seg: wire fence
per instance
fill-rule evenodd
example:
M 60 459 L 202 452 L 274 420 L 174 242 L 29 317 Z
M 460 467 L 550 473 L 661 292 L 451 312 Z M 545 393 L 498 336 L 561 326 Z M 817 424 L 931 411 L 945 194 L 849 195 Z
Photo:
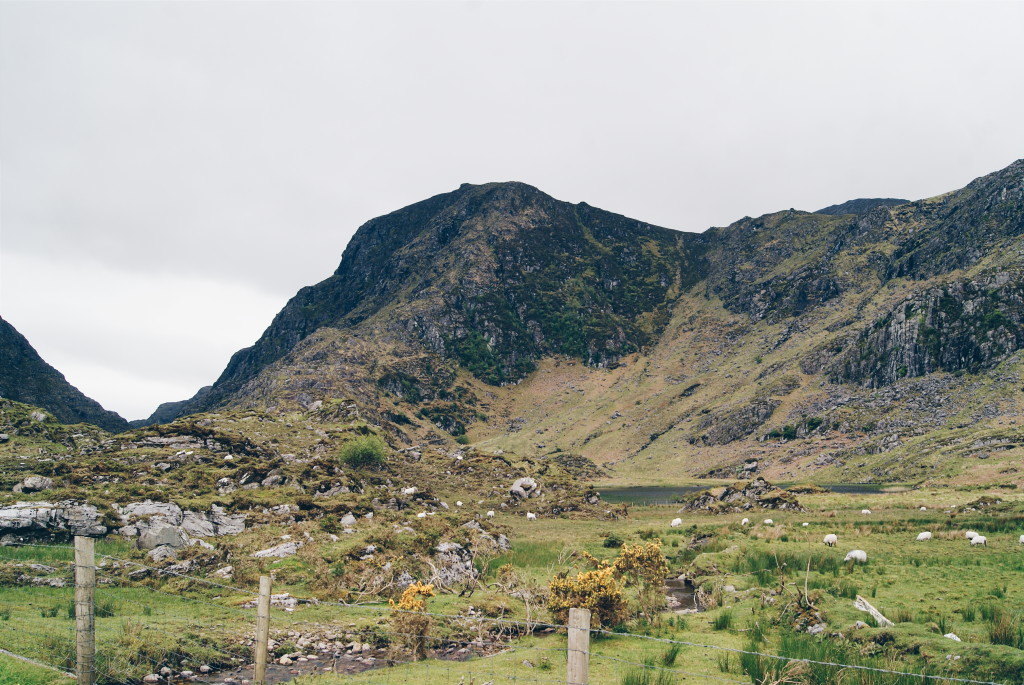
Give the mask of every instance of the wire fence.
M 472 613 L 405 611 L 387 605 L 301 600 L 284 592 L 269 597 L 270 621 L 266 682 L 272 685 L 300 676 L 333 675 L 352 683 L 484 685 L 503 683 L 537 683 L 659 685 L 683 682 L 749 684 L 785 683 L 932 684 L 1009 685 L 957 672 L 955 662 L 940 664 L 929 673 L 777 654 L 764 651 L 586 627 L 584 648 L 572 648 L 565 635 L 579 626 Z M 95 635 L 96 658 L 88 677 L 100 685 L 168 684 L 182 681 L 244 685 L 261 679 L 255 665 L 257 650 L 258 591 L 189 574 L 186 566 L 164 568 L 117 556 L 96 554 Z M 0 549 L 0 653 L 67 675 L 83 672 L 77 656 L 75 565 L 72 546 L 19 544 Z

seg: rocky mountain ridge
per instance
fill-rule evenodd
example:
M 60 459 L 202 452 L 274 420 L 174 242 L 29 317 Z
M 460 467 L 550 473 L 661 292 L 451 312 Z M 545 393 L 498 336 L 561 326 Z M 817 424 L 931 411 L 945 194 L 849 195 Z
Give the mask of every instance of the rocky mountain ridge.
M 67 424 L 90 423 L 115 432 L 128 428 L 128 422 L 115 412 L 106 410 L 96 401 L 86 396 L 68 382 L 62 374 L 43 360 L 27 340 L 8 322 L 0 318 L 0 397 L 41 407 L 53 413 L 58 420 Z
M 812 212 L 786 210 L 693 234 L 657 227 L 581 204 L 564 203 L 520 182 L 467 185 L 368 222 L 352 238 L 334 275 L 297 293 L 253 347 L 238 351 L 215 384 L 184 403 L 165 405 L 153 422 L 224 407 L 280 411 L 337 401 L 406 443 L 470 440 L 482 446 L 534 456 L 576 454 L 638 474 L 658 464 L 679 475 L 724 474 L 756 460 L 775 477 L 887 479 L 917 476 L 921 449 L 950 455 L 928 470 L 950 470 L 965 450 L 942 448 L 968 414 L 988 417 L 974 429 L 997 431 L 1017 410 L 1014 382 L 1024 338 L 1021 256 L 1024 252 L 1024 160 L 955 191 L 925 200 L 862 199 Z M 879 457 L 895 451 L 893 464 Z

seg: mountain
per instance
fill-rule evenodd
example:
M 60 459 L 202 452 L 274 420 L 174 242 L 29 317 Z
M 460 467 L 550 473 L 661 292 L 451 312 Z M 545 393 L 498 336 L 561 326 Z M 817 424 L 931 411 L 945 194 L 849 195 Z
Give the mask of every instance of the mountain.
M 288 412 L 295 408 L 340 406 L 388 429 L 399 441 L 443 443 L 454 436 L 483 448 L 535 457 L 580 454 L 638 480 L 759 472 L 782 479 L 885 480 L 950 477 L 1013 478 L 1006 462 L 1024 448 L 1016 423 L 1024 342 L 1024 160 L 955 191 L 923 200 L 855 200 L 817 212 L 782 211 L 693 234 L 659 227 L 581 204 L 564 203 L 522 183 L 469 184 L 365 223 L 355 234 L 331 278 L 298 291 L 254 346 L 237 352 L 214 385 L 151 420 L 227 408 Z M 966 467 L 975 458 L 984 460 L 985 469 Z
M 40 407 L 52 412 L 59 421 L 66 424 L 89 423 L 113 432 L 124 431 L 128 426 L 128 422 L 115 412 L 106 410 L 97 402 L 86 396 L 68 382 L 62 374 L 44 361 L 26 339 L 8 322 L 0 318 L 0 397 Z

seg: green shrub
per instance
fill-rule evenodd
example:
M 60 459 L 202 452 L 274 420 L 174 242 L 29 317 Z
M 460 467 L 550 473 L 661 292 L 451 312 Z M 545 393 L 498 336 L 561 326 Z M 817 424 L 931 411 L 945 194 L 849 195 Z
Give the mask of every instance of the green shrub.
M 339 458 L 346 465 L 353 468 L 378 468 L 383 466 L 387 452 L 387 448 L 383 441 L 375 435 L 367 435 L 357 437 L 343 444 L 339 452 Z
M 617 535 L 612 533 L 605 538 L 603 542 L 603 547 L 608 548 L 617 548 L 622 547 L 623 543 L 622 538 Z

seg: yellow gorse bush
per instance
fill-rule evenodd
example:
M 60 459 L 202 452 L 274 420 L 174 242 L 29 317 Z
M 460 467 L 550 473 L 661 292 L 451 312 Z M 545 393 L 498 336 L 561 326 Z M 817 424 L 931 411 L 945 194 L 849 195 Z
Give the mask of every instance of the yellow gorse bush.
M 426 602 L 419 597 L 431 597 L 435 596 L 433 584 L 423 584 L 418 582 L 414 582 L 407 587 L 403 592 L 397 604 L 393 600 L 389 600 L 391 607 L 396 608 L 401 611 L 408 611 L 421 612 L 425 610 L 426 606 Z
M 575 578 L 565 577 L 557 577 L 552 580 L 549 587 L 548 609 L 556 621 L 563 624 L 567 621 L 570 608 L 586 608 L 591 610 L 594 622 L 600 625 L 611 626 L 621 623 L 628 617 L 627 603 L 611 567 L 605 567 L 600 569 L 578 573 Z
M 661 551 L 661 543 L 659 541 L 631 546 L 627 545 L 622 547 L 618 556 L 611 565 L 617 576 L 625 578 L 628 584 L 637 585 L 662 584 L 669 572 L 667 560 Z

